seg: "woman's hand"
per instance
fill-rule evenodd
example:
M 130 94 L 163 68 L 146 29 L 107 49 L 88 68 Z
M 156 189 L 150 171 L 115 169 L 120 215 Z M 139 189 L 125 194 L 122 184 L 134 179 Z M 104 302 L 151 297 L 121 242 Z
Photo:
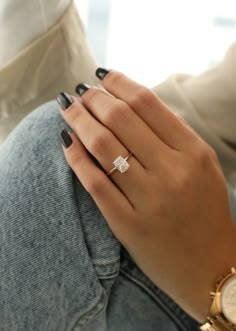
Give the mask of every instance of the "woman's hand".
M 204 322 L 210 306 L 211 301 L 209 292 L 214 290 L 216 278 L 222 273 L 229 271 L 230 267 L 236 265 L 236 235 L 231 213 L 226 183 L 215 151 L 183 120 L 171 112 L 156 96 L 151 90 L 131 80 L 124 75 L 116 71 L 105 72 L 100 69 L 98 73 L 106 74 L 101 83 L 109 94 L 93 87 L 79 86 L 78 91 L 82 95 L 78 98 L 72 97 L 73 103 L 67 102 L 68 107 L 65 111 L 60 108 L 60 113 L 76 135 L 70 133 L 73 142 L 69 148 L 63 147 L 66 160 L 85 188 L 91 195 L 106 219 L 112 231 L 128 251 L 137 264 L 150 279 L 177 302 L 187 313 L 200 322 Z M 119 156 L 126 157 L 130 151 L 134 154 L 128 160 L 130 166 L 126 172 L 122 173 L 117 170 L 109 176 L 105 174 L 115 166 L 111 163 Z M 87 150 L 96 158 L 105 171 L 98 168 L 89 156 Z M 60 95 L 59 102 L 65 105 Z

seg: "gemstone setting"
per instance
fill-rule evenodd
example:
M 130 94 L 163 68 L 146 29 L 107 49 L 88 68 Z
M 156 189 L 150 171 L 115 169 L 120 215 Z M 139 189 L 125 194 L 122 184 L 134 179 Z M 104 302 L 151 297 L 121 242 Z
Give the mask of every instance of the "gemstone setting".
M 128 170 L 129 166 L 130 166 L 128 162 L 121 156 L 120 156 L 116 158 L 113 163 L 117 170 L 118 170 L 122 173 L 123 173 Z

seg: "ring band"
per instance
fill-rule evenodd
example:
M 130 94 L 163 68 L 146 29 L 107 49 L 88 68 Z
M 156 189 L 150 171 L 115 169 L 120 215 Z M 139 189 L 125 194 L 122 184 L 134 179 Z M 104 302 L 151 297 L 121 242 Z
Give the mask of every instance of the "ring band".
M 128 170 L 128 169 L 130 165 L 127 161 L 132 154 L 131 152 L 124 158 L 121 156 L 120 156 L 115 159 L 113 163 L 116 166 L 113 168 L 108 172 L 107 171 L 107 176 L 108 176 L 114 172 L 115 170 L 119 170 L 122 174 L 123 173 Z

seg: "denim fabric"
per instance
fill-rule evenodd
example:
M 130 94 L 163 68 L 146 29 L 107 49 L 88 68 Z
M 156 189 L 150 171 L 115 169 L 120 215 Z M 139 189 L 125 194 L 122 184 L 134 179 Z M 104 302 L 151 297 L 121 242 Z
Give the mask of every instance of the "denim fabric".
M 7 331 L 126 331 L 149 331 L 153 330 L 174 331 L 198 330 L 199 323 L 186 314 L 175 302 L 149 280 L 137 266 L 113 234 L 91 196 L 84 188 L 67 163 L 57 134 L 64 128 L 71 129 L 59 114 L 57 104 L 53 101 L 38 108 L 25 117 L 10 134 L 0 148 L 0 302 L 0 331 Z M 236 216 L 236 203 L 232 196 L 232 204 Z

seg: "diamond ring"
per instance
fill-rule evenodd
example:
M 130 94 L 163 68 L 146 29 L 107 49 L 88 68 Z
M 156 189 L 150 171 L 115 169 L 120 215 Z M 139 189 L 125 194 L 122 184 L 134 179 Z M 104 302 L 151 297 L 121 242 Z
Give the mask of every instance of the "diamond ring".
M 112 168 L 108 173 L 107 171 L 107 176 L 108 176 L 114 172 L 115 170 L 119 170 L 122 174 L 123 173 L 128 170 L 128 169 L 130 166 L 128 162 L 127 163 L 128 158 L 132 155 L 131 151 L 124 159 L 122 156 L 117 157 L 114 161 L 113 164 L 114 164 L 114 168 Z

